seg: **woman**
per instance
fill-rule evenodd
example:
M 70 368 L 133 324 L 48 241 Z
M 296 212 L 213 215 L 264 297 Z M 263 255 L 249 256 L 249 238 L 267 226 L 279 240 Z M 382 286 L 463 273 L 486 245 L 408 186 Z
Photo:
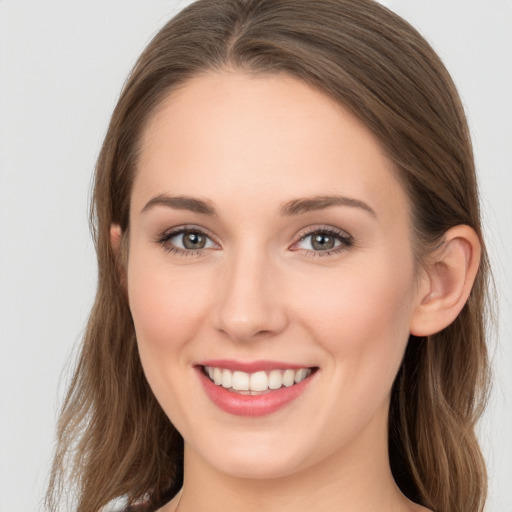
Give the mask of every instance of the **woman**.
M 477 189 L 468 130 L 460 102 L 449 75 L 431 48 L 406 22 L 373 1 L 313 0 L 206 0 L 186 8 L 157 34 L 136 63 L 117 104 L 97 165 L 93 209 L 99 268 L 98 293 L 84 339 L 81 357 L 63 409 L 48 505 L 54 508 L 67 467 L 78 488 L 77 511 L 98 510 L 115 497 L 126 496 L 132 509 L 190 512 L 233 509 L 284 510 L 299 506 L 313 510 L 482 511 L 485 498 L 485 468 L 473 430 L 484 403 L 487 371 L 483 316 L 489 267 L 481 233 Z

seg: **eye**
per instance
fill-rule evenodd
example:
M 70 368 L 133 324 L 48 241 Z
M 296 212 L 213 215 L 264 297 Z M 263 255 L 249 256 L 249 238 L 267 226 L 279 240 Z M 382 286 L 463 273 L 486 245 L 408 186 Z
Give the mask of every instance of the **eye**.
M 299 241 L 294 244 L 291 248 L 291 250 L 301 250 L 316 253 L 324 253 L 316 255 L 329 255 L 351 247 L 353 245 L 353 241 L 352 237 L 343 231 L 332 228 L 326 229 L 315 229 L 302 235 Z
M 178 228 L 167 232 L 155 241 L 161 245 L 168 251 L 189 255 L 195 255 L 205 249 L 215 249 L 219 247 L 205 232 L 197 228 Z
M 210 247 L 214 245 L 212 241 L 204 234 L 198 231 L 185 231 L 169 238 L 169 242 L 175 246 L 181 249 L 193 250 L 202 249 Z

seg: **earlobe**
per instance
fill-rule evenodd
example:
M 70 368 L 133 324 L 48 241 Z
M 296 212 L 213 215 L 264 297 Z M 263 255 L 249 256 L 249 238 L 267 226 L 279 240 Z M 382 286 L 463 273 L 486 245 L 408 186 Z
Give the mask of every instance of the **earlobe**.
M 119 258 L 120 249 L 121 245 L 122 235 L 121 227 L 117 224 L 112 224 L 110 227 L 110 241 L 112 250 L 115 256 Z
M 446 232 L 442 245 L 427 257 L 426 269 L 419 287 L 418 303 L 412 315 L 410 330 L 411 334 L 418 336 L 427 336 L 437 333 L 452 323 L 461 311 L 468 298 L 476 276 L 480 260 L 481 245 L 477 234 L 470 226 L 460 225 L 452 228 Z
M 110 242 L 113 255 L 116 267 L 117 275 L 120 285 L 124 288 L 126 288 L 126 282 L 125 257 L 126 259 L 125 251 L 123 247 L 123 234 L 121 228 L 118 224 L 112 224 L 110 228 Z

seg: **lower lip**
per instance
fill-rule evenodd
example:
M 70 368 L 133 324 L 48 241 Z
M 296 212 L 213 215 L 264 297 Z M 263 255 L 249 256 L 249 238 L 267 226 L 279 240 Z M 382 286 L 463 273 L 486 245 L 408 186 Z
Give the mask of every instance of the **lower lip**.
M 267 415 L 276 412 L 300 396 L 311 382 L 314 373 L 299 383 L 289 387 L 282 387 L 276 390 L 271 390 L 263 394 L 251 395 L 244 395 L 229 391 L 221 386 L 214 384 L 204 373 L 202 368 L 198 367 L 197 370 L 202 384 L 211 401 L 221 409 L 226 412 L 234 415 L 250 417 L 255 417 Z

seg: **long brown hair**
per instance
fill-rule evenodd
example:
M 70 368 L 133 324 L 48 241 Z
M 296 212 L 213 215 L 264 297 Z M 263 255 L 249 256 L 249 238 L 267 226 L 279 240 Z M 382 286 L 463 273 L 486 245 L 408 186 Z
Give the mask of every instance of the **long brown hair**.
M 489 267 L 481 232 L 478 195 L 470 137 L 461 102 L 449 74 L 431 47 L 408 23 L 373 0 L 200 0 L 183 10 L 160 30 L 139 58 L 122 91 L 97 162 L 91 218 L 98 257 L 99 277 L 97 294 L 84 337 L 80 357 L 63 407 L 58 427 L 58 443 L 46 503 L 51 511 L 57 508 L 64 486 L 74 482 L 76 511 L 95 512 L 115 497 L 126 496 L 130 504 L 141 498 L 157 506 L 172 496 L 181 485 L 183 470 L 183 440 L 159 406 L 144 377 L 137 349 L 134 328 L 119 272 L 123 262 L 117 260 L 110 245 L 109 228 L 115 222 L 128 234 L 130 196 L 142 131 L 150 116 L 171 91 L 204 71 L 229 68 L 249 73 L 286 73 L 320 89 L 351 110 L 377 136 L 409 195 L 418 261 L 451 227 L 461 224 L 472 226 L 482 241 L 482 260 L 471 295 L 456 321 L 437 335 L 409 340 L 404 360 L 393 385 L 389 419 L 389 451 L 393 474 L 402 492 L 414 501 L 439 512 L 482 512 L 486 494 L 486 468 L 473 430 L 486 398 L 488 375 L 485 327 Z

